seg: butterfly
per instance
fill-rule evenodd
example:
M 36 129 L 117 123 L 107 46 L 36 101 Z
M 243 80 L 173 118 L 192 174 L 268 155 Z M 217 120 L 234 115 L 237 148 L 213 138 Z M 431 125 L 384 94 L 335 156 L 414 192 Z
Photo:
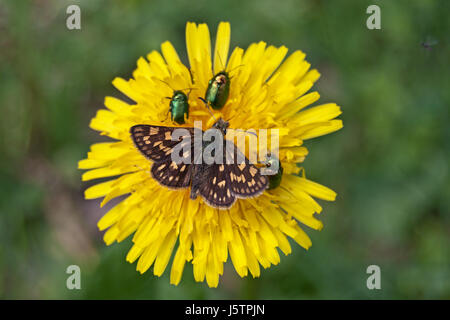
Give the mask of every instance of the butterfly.
M 146 125 L 136 125 L 130 128 L 131 139 L 136 147 L 145 157 L 153 162 L 151 169 L 151 175 L 159 184 L 170 189 L 190 188 L 190 198 L 195 200 L 199 194 L 209 206 L 221 209 L 229 209 L 235 202 L 237 198 L 247 198 L 259 196 L 268 186 L 269 179 L 261 173 L 259 168 L 252 164 L 231 141 L 225 140 L 226 130 L 230 124 L 220 117 L 212 127 L 220 132 L 223 145 L 232 146 L 226 148 L 221 161 L 217 161 L 209 164 L 204 161 L 200 161 L 199 157 L 203 157 L 203 152 L 194 152 L 200 143 L 200 150 L 205 150 L 211 142 L 199 141 L 193 138 L 195 134 L 205 134 L 200 128 L 187 128 Z M 171 154 L 183 149 L 182 159 L 190 161 L 174 161 Z M 185 129 L 185 134 L 177 139 L 174 134 L 176 129 Z M 231 157 L 234 161 L 227 161 L 227 155 Z

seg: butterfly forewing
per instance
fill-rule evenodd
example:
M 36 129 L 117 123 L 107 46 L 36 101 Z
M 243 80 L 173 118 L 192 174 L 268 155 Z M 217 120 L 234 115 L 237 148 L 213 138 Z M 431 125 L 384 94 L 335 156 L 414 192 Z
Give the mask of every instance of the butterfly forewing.
M 181 128 L 146 125 L 136 125 L 131 128 L 130 131 L 133 142 L 140 152 L 149 159 L 155 162 L 152 166 L 151 171 L 152 177 L 162 185 L 173 189 L 189 187 L 190 183 L 192 167 L 190 160 L 193 149 L 191 140 L 192 128 Z M 186 158 L 185 163 L 178 161 L 179 162 L 172 161 L 172 153 L 177 144 L 181 144 L 179 150 L 185 150 L 180 156 Z M 172 135 L 175 129 L 185 129 L 189 132 L 188 136 L 173 140 Z
M 172 134 L 176 127 L 168 127 L 148 125 L 136 125 L 131 127 L 130 131 L 132 139 L 135 145 L 140 152 L 149 159 L 156 162 L 164 161 L 171 157 L 174 146 L 181 142 L 180 140 L 172 141 Z M 189 130 L 193 128 L 183 128 Z

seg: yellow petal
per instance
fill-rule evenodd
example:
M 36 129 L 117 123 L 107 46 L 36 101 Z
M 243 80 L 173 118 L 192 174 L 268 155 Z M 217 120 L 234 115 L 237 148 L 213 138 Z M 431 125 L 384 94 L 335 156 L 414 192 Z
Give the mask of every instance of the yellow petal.
M 175 230 L 172 230 L 166 237 L 163 242 L 163 244 L 158 253 L 154 268 L 154 274 L 157 276 L 161 276 L 165 269 L 168 263 L 170 257 L 172 253 L 177 237 Z
M 303 140 L 311 139 L 317 137 L 337 131 L 343 127 L 343 124 L 341 120 L 331 120 L 307 131 L 301 136 Z
M 214 54 L 214 72 L 217 73 L 226 69 L 230 39 L 231 30 L 230 29 L 230 24 L 227 22 L 220 22 L 217 33 L 216 38 Z
M 310 180 L 303 178 L 293 176 L 293 177 L 300 188 L 302 188 L 304 191 L 317 198 L 329 201 L 334 201 L 336 197 L 336 193 L 332 190 L 328 188 Z
M 178 285 L 181 280 L 186 260 L 185 256 L 184 255 L 184 251 L 179 247 L 178 246 L 172 265 L 170 277 L 170 283 L 174 285 Z
M 110 191 L 111 187 L 115 181 L 114 180 L 110 180 L 102 183 L 97 184 L 86 189 L 84 193 L 86 199 L 93 199 L 98 198 L 104 196 Z
M 309 237 L 308 236 L 300 227 L 296 226 L 297 235 L 294 238 L 295 241 L 301 246 L 306 249 L 308 249 L 311 247 L 312 243 Z
M 300 126 L 316 122 L 320 122 L 327 121 L 333 119 L 341 114 L 342 112 L 339 106 L 334 103 L 331 103 L 313 107 L 299 113 L 292 119 L 296 124 Z

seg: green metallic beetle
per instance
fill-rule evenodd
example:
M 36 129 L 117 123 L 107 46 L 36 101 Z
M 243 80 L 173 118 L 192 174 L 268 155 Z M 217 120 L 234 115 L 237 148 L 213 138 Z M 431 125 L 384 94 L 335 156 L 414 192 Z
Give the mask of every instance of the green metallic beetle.
M 267 167 L 269 171 L 271 167 L 275 167 L 274 168 L 278 167 L 278 171 L 273 173 L 274 174 L 269 175 L 269 185 L 267 189 L 269 190 L 277 188 L 281 183 L 282 178 L 283 170 L 281 163 L 278 159 L 269 155 L 268 159 L 266 161 L 266 167 Z
M 205 95 L 204 102 L 211 106 L 214 110 L 220 110 L 225 104 L 229 96 L 230 84 L 230 77 L 226 71 L 221 71 L 215 75 L 209 82 Z
M 189 109 L 188 96 L 184 92 L 179 90 L 175 90 L 172 97 L 171 98 L 169 111 L 171 114 L 171 120 L 174 121 L 179 124 L 184 124 L 186 119 L 188 119 L 189 115 Z M 186 114 L 186 118 L 185 117 Z

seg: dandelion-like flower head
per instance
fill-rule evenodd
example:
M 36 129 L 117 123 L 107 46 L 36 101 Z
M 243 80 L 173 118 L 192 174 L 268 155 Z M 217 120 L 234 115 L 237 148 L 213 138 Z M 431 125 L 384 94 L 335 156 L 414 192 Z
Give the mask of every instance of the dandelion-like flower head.
M 204 24 L 186 23 L 186 42 L 190 68 L 184 66 L 170 41 L 161 44 L 161 53 L 154 51 L 139 59 L 132 78 L 128 80 L 117 78 L 113 80 L 113 85 L 136 103 L 130 104 L 113 97 L 105 97 L 105 109 L 99 110 L 89 126 L 116 141 L 93 144 L 86 159 L 79 161 L 79 169 L 89 169 L 82 176 L 83 181 L 108 177 L 112 178 L 88 188 L 85 192 L 86 200 L 103 197 L 102 206 L 112 199 L 124 195 L 129 195 L 104 215 L 98 223 L 99 230 L 105 230 L 104 239 L 107 245 L 121 241 L 132 235 L 133 245 L 125 259 L 133 264 L 137 259 L 137 270 L 143 273 L 153 266 L 153 274 L 162 276 L 174 252 L 170 274 L 170 282 L 176 285 L 180 282 L 186 261 L 192 263 L 195 281 L 206 281 L 210 287 L 217 287 L 224 264 L 230 257 L 236 271 L 242 278 L 250 272 L 253 277 L 260 277 L 260 266 L 267 268 L 280 262 L 279 250 L 286 255 L 292 252 L 288 237 L 307 250 L 312 243 L 299 224 L 320 230 L 323 224 L 314 216 L 323 210 L 314 198 L 332 201 L 336 198 L 335 192 L 305 177 L 304 169 L 298 166 L 309 153 L 302 141 L 339 130 L 342 126 L 341 120 L 334 119 L 341 113 L 340 107 L 333 103 L 306 108 L 319 99 L 318 92 L 308 92 L 320 76 L 317 70 L 311 68 L 302 51 L 295 51 L 286 58 L 288 50 L 283 46 L 277 48 L 262 42 L 251 44 L 246 50 L 236 47 L 228 59 L 230 39 L 230 25 L 226 23 L 219 24 L 213 53 L 211 49 L 209 28 Z M 228 121 L 230 128 L 262 128 L 279 130 L 279 158 L 283 171 L 280 185 L 255 198 L 240 199 L 228 210 L 213 208 L 198 197 L 195 201 L 189 198 L 189 189 L 171 190 L 160 185 L 150 175 L 151 162 L 136 149 L 130 137 L 130 127 L 139 124 L 192 127 L 195 121 L 202 121 L 205 129 L 212 126 L 214 120 L 199 97 L 204 97 L 210 79 L 222 70 L 231 74 L 229 97 L 224 107 L 214 113 L 216 119 L 220 117 Z M 179 125 L 168 118 L 169 102 L 166 98 L 173 96 L 173 90 L 189 90 L 189 116 L 184 124 Z

